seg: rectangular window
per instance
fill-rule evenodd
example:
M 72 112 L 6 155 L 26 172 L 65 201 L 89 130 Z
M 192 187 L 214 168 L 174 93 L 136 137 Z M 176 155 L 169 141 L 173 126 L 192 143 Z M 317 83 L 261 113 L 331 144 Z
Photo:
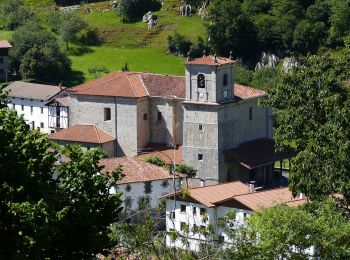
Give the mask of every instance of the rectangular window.
M 31 114 L 33 114 L 33 106 L 31 106 L 30 109 Z
M 41 108 L 41 114 L 45 113 L 44 112 L 44 108 Z
M 147 194 L 151 193 L 151 183 L 152 182 L 148 181 L 144 183 L 145 189 L 145 193 Z
M 111 108 L 104 108 L 104 121 L 108 121 L 111 120 Z
M 158 122 L 159 121 L 162 120 L 162 113 L 160 112 L 158 112 L 157 117 Z
M 143 118 L 145 121 L 148 120 L 148 115 L 149 114 L 145 113 L 143 114 Z
M 170 215 L 171 220 L 172 219 L 175 219 L 175 211 L 172 211 Z
M 252 114 L 253 110 L 252 112 L 252 107 L 249 107 L 249 120 L 252 120 Z
M 21 105 L 21 111 L 24 111 L 24 105 Z
M 35 128 L 35 122 L 33 120 L 31 123 L 31 129 L 34 130 Z
M 201 124 L 199 124 L 199 130 L 203 130 L 203 125 Z
M 196 215 L 197 211 L 197 208 L 195 207 L 193 207 L 193 215 Z
M 206 209 L 204 208 L 200 208 L 200 216 L 204 216 L 206 213 Z
M 54 130 L 50 130 L 51 135 L 52 133 L 56 133 L 55 132 Z
M 180 230 L 183 231 L 187 229 L 187 224 L 184 222 L 180 222 Z
M 203 154 L 198 154 L 198 160 L 201 161 L 203 160 Z
M 42 121 L 40 124 L 40 128 L 44 128 L 44 123 Z
M 181 205 L 180 208 L 181 213 L 186 213 L 186 205 Z

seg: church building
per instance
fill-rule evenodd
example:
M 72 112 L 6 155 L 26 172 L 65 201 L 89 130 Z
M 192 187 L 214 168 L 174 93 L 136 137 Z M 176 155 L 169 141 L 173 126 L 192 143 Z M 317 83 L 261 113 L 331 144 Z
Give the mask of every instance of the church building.
M 214 56 L 205 56 L 185 62 L 185 77 L 133 72 L 114 72 L 65 91 L 69 110 L 69 127 L 48 136 L 51 140 L 61 143 L 79 143 L 87 149 L 98 146 L 105 148 L 110 157 L 129 156 L 127 157 L 157 155 L 172 164 L 187 163 L 197 170 L 197 182 L 192 185 L 206 185 L 238 180 L 244 182 L 255 181 L 258 186 L 268 185 L 274 178 L 273 169 L 274 162 L 287 158 L 285 154 L 279 154 L 274 151 L 274 143 L 272 139 L 273 123 L 271 108 L 258 106 L 258 100 L 267 97 L 264 91 L 234 83 L 233 59 Z

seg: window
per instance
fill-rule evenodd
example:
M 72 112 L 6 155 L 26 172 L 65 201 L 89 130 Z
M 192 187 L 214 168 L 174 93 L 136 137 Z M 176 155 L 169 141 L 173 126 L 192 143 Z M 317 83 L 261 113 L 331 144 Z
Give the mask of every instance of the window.
M 223 244 L 225 240 L 224 236 L 220 235 L 218 237 L 218 242 L 219 244 Z
M 44 112 L 44 108 L 41 107 L 41 114 L 45 113 Z
M 15 109 L 15 104 L 12 104 L 12 108 Z
M 162 120 L 162 113 L 160 112 L 158 112 L 157 117 L 158 122 L 159 121 Z
M 203 125 L 201 124 L 199 124 L 199 130 L 203 130 Z
M 31 129 L 34 130 L 35 128 L 35 122 L 33 120 L 31 123 Z
M 205 76 L 203 74 L 199 74 L 197 78 L 197 84 L 198 88 L 205 88 Z
M 161 185 L 163 188 L 169 187 L 168 186 L 169 184 L 167 180 L 164 180 Z
M 40 128 L 44 128 L 44 123 L 42 122 L 40 122 Z
M 149 208 L 150 202 L 150 198 L 148 197 L 143 197 L 139 198 L 139 209 L 142 209 Z
M 172 211 L 170 214 L 170 218 L 173 219 L 175 219 L 175 211 Z
M 243 218 L 244 220 L 247 216 L 247 213 L 244 212 L 243 214 Z
M 206 209 L 204 208 L 200 208 L 200 216 L 204 216 L 206 213 Z
M 228 75 L 225 73 L 223 77 L 223 86 L 227 86 L 228 84 Z
M 24 105 L 21 105 L 21 111 L 24 111 Z
M 151 183 L 152 182 L 148 181 L 144 183 L 145 189 L 145 193 L 147 194 L 151 193 Z
M 186 205 L 181 205 L 180 208 L 181 213 L 186 213 Z
M 143 118 L 145 121 L 148 120 L 148 115 L 149 114 L 145 113 L 143 114 Z
M 130 192 L 131 190 L 131 185 L 129 184 L 127 184 L 125 190 L 127 191 L 125 192 Z
M 3 64 L 4 62 L 4 58 L 0 58 L 0 64 Z
M 196 215 L 197 211 L 197 208 L 195 207 L 193 207 L 193 215 Z
M 203 154 L 198 154 L 198 160 L 201 161 L 203 160 Z
M 90 147 L 88 145 L 87 150 L 90 150 Z
M 31 114 L 33 114 L 33 106 L 31 106 L 30 109 Z
M 52 130 L 50 132 L 51 134 L 55 132 L 56 131 Z
M 253 110 L 252 112 L 252 107 L 249 107 L 249 120 L 252 120 L 252 114 Z
M 104 108 L 104 121 L 108 121 L 111 120 L 111 108 Z

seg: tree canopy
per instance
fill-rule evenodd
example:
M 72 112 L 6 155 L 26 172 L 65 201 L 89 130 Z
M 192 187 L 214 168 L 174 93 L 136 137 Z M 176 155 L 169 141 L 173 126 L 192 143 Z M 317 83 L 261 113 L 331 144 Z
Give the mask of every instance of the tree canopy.
M 274 113 L 276 121 L 274 137 L 279 148 L 285 150 L 295 149 L 296 155 L 292 162 L 289 179 L 291 189 L 294 193 L 303 192 L 312 199 L 317 199 L 327 195 L 342 194 L 348 206 L 350 201 L 350 164 L 348 159 L 350 155 L 350 110 L 349 73 L 350 59 L 348 51 L 339 57 L 332 57 L 328 54 L 317 56 L 311 56 L 301 59 L 301 65 L 295 68 L 288 74 L 283 74 L 279 82 L 268 89 L 268 98 L 265 104 L 274 107 Z
M 2 3 L 1 8 L 1 16 L 5 22 L 7 30 L 13 30 L 20 26 L 21 26 L 32 20 L 35 21 L 36 19 L 35 15 L 29 8 L 25 6 L 24 0 L 7 0 Z
M 59 153 L 69 159 L 63 163 L 58 163 L 56 155 L 51 151 L 53 145 L 47 139 L 47 135 L 41 135 L 37 130 L 31 131 L 22 117 L 18 117 L 14 111 L 4 108 L 0 112 L 0 213 L 0 255 L 7 259 L 18 259 L 29 258 L 33 259 L 56 258 L 66 258 L 86 259 L 113 246 L 109 237 L 110 231 L 109 226 L 118 220 L 121 202 L 119 193 L 111 195 L 110 190 L 122 173 L 120 168 L 108 174 L 109 178 L 101 174 L 103 168 L 97 162 L 106 155 L 98 149 L 84 152 L 77 146 L 63 148 Z

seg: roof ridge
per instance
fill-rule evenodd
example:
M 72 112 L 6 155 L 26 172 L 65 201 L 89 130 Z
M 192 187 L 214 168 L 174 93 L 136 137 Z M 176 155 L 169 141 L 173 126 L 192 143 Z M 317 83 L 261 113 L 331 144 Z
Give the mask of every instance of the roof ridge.
M 145 84 L 144 83 L 143 79 L 142 78 L 141 74 L 137 75 L 140 77 L 141 82 L 149 97 L 151 96 Z
M 126 77 L 128 81 L 129 82 L 132 89 L 136 98 L 137 97 L 139 96 L 137 95 L 134 87 L 130 79 L 129 80 L 129 76 L 130 75 L 126 74 Z M 134 75 L 133 73 L 132 75 Z
M 98 142 L 101 143 L 101 140 L 98 132 L 97 129 L 96 125 L 93 125 L 98 139 Z
M 278 187 L 280 188 L 275 188 L 271 189 L 263 190 L 252 192 L 248 192 L 246 193 L 233 196 L 232 198 L 246 195 L 250 195 L 263 193 L 273 191 L 287 189 L 289 191 L 288 187 Z
M 211 187 L 215 186 L 224 185 L 236 183 L 240 183 L 244 185 L 245 185 L 244 183 L 238 180 L 236 181 L 235 181 L 223 183 L 214 184 L 201 187 L 190 188 L 189 191 L 196 189 Z

